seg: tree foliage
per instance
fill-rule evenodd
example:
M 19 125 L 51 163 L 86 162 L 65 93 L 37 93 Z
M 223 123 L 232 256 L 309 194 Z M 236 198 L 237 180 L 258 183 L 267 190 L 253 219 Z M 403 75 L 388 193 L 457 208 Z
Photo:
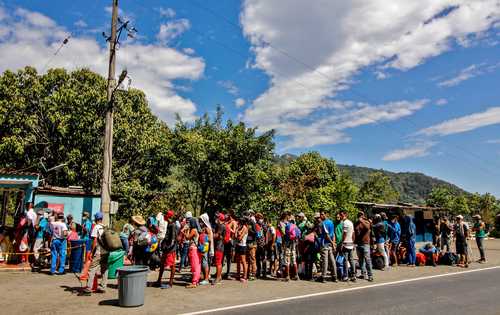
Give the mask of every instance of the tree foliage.
M 376 172 L 369 175 L 368 180 L 364 182 L 360 189 L 359 194 L 359 198 L 361 201 L 379 203 L 393 203 L 397 202 L 399 198 L 399 194 L 394 188 L 389 177 L 380 172 Z

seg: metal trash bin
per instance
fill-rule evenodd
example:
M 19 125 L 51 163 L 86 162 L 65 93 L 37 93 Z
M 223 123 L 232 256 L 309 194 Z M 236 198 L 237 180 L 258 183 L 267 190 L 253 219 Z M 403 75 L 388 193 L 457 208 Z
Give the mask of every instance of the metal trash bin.
M 137 265 L 130 266 L 125 266 L 117 269 L 118 276 L 119 294 L 119 305 L 123 307 L 129 307 L 140 306 L 144 304 L 144 293 L 147 281 L 147 276 L 149 269 L 147 266 Z

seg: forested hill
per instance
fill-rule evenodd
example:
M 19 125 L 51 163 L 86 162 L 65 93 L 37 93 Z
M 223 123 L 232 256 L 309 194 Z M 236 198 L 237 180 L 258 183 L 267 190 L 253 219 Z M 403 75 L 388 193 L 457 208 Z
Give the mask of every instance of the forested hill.
M 384 170 L 379 170 L 371 168 L 347 165 L 338 165 L 341 170 L 349 174 L 353 181 L 358 185 L 362 185 L 368 178 L 369 174 L 376 172 L 381 172 L 390 178 L 393 186 L 400 193 L 400 202 L 407 202 L 419 204 L 425 203 L 425 200 L 434 187 L 445 187 L 457 195 L 467 193 L 456 185 L 450 183 L 421 173 L 411 172 L 401 172 L 397 173 Z
M 341 170 L 349 175 L 356 185 L 361 186 L 368 178 L 371 173 L 380 172 L 389 177 L 393 186 L 400 193 L 400 202 L 405 202 L 419 204 L 424 204 L 426 199 L 434 187 L 446 187 L 453 193 L 458 195 L 468 193 L 455 185 L 450 183 L 421 173 L 411 172 L 401 172 L 397 173 L 389 171 L 351 165 L 344 165 L 338 164 L 338 166 Z M 291 154 L 284 154 L 284 155 L 276 157 L 276 162 L 282 164 L 288 163 L 298 157 Z

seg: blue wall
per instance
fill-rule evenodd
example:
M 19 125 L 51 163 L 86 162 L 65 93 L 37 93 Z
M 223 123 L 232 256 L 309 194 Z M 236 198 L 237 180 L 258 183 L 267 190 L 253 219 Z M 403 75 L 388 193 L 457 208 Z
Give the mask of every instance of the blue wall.
M 39 180 L 38 176 L 32 175 L 25 175 L 27 176 L 20 175 L 0 174 L 0 180 L 17 181 L 21 182 L 24 181 L 30 181 L 30 184 L 0 184 L 0 188 L 13 188 L 23 190 L 25 191 L 25 198 L 24 203 L 33 202 L 33 195 L 34 189 L 38 187 Z
M 100 196 L 67 195 L 52 195 L 45 193 L 36 193 L 35 196 L 35 207 L 42 202 L 46 202 L 49 204 L 64 204 L 64 215 L 72 214 L 74 219 L 76 223 L 81 223 L 82 214 L 85 211 L 89 212 L 92 217 L 95 213 L 100 211 Z

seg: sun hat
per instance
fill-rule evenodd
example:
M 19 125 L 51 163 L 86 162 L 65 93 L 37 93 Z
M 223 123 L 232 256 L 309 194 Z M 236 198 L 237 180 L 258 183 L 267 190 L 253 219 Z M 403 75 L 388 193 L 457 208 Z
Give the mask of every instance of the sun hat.
M 185 218 L 191 218 L 192 216 L 192 212 L 191 211 L 187 211 L 184 215 Z
M 463 216 L 461 215 L 457 215 L 456 218 L 459 219 L 463 219 Z
M 136 216 L 132 216 L 132 218 L 131 218 L 134 223 L 136 223 L 136 224 L 141 226 L 146 224 L 146 222 L 143 217 L 139 215 L 134 215 Z

